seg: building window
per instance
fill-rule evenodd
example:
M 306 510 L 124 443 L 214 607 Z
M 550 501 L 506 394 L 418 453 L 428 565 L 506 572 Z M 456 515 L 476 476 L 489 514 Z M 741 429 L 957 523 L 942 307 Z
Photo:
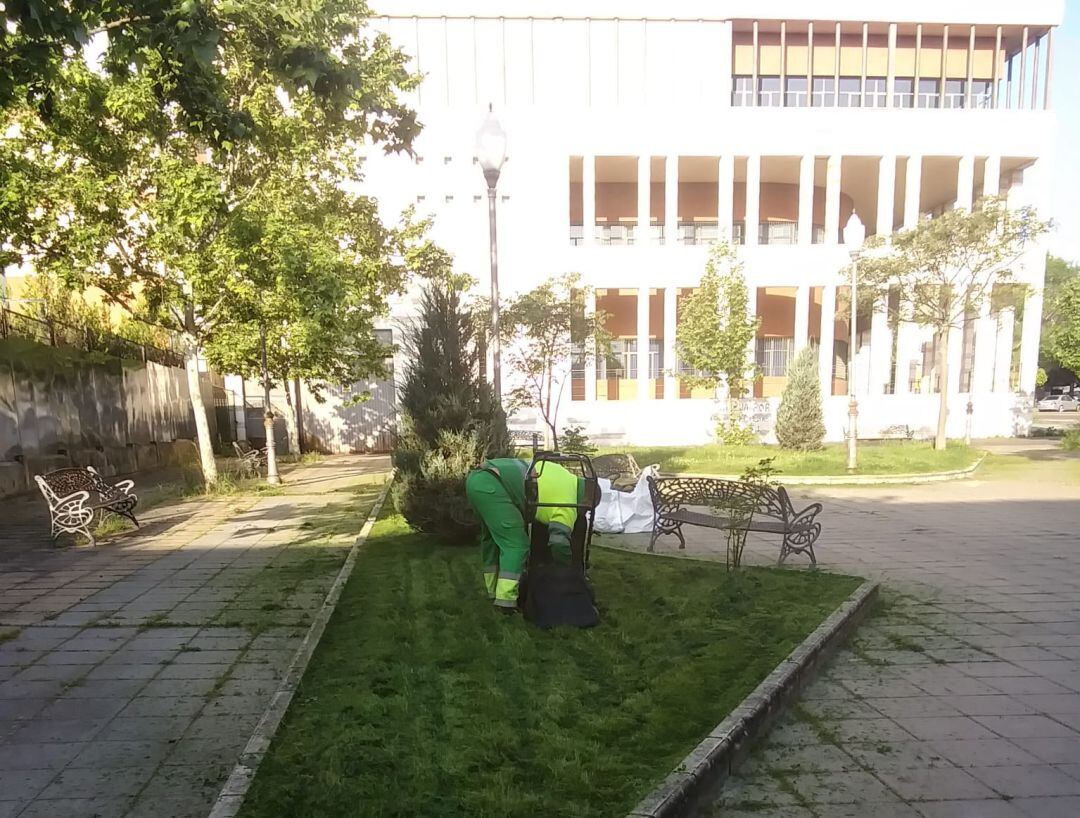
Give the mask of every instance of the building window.
M 894 85 L 893 106 L 899 108 L 910 108 L 914 107 L 914 78 L 910 77 L 896 77 L 894 80 Z
M 785 98 L 784 103 L 785 107 L 807 107 L 808 103 L 807 90 L 807 78 L 804 76 L 790 76 L 785 78 Z
M 663 365 L 663 342 L 659 339 L 650 339 L 649 344 L 649 372 L 648 377 L 651 379 L 657 379 L 662 377 Z
M 751 107 L 753 104 L 753 76 L 733 76 L 732 99 L 732 105 L 735 107 Z
M 775 221 L 759 223 L 759 245 L 793 245 L 797 243 L 797 222 Z
M 966 81 L 962 79 L 947 79 L 945 86 L 944 108 L 965 108 L 965 99 Z
M 992 80 L 973 80 L 971 91 L 971 103 L 973 108 L 988 108 L 992 107 Z
M 757 339 L 757 362 L 764 377 L 782 377 L 786 375 L 793 348 L 793 337 L 766 337 Z
M 689 245 L 708 245 L 715 244 L 719 237 L 719 230 L 717 222 L 680 223 L 679 230 L 682 243 Z
M 940 81 L 936 79 L 919 78 L 917 108 L 937 108 L 939 105 L 940 87 Z
M 975 332 L 976 321 L 975 316 L 967 314 L 964 321 L 962 336 L 962 353 L 959 383 L 959 391 L 963 393 L 970 393 L 974 364 Z
M 453 195 L 448 194 L 444 196 L 444 202 L 448 204 L 449 204 L 453 203 L 454 199 Z
M 758 82 L 758 105 L 764 107 L 780 107 L 782 103 L 780 85 L 780 78 L 777 76 L 760 76 Z
M 569 231 L 570 246 L 578 246 L 584 244 L 584 229 L 583 225 L 571 225 Z
M 597 243 L 604 245 L 634 245 L 635 224 L 598 224 L 596 227 L 596 237 Z
M 861 94 L 862 96 L 861 82 L 859 77 L 841 77 L 839 87 L 839 107 L 862 107 Z
M 887 78 L 883 77 L 868 77 L 865 82 L 864 107 L 882 108 L 886 107 L 887 97 Z
M 835 83 L 833 77 L 813 77 L 811 105 L 814 107 L 833 107 L 835 102 Z

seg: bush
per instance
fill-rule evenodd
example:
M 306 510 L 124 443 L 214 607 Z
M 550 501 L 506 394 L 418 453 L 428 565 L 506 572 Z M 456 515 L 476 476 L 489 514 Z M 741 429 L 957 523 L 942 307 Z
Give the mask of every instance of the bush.
M 471 542 L 478 533 L 478 524 L 465 495 L 464 481 L 470 470 L 485 457 L 484 447 L 474 432 L 444 431 L 439 437 L 439 446 L 425 453 L 418 468 L 401 472 L 393 488 L 393 500 L 397 509 L 416 530 L 428 533 L 438 534 L 449 542 Z
M 1063 435 L 1062 446 L 1064 450 L 1071 451 L 1075 451 L 1080 450 L 1080 429 L 1072 429 Z
M 598 451 L 597 447 L 593 446 L 590 441 L 589 437 L 582 432 L 583 427 L 579 426 L 568 426 L 564 430 L 560 440 L 560 451 L 567 453 L 574 453 L 587 455 L 591 456 Z
M 804 451 L 820 449 L 825 435 L 822 404 L 817 364 L 817 351 L 807 345 L 795 358 L 788 368 L 787 383 L 782 394 L 776 421 L 776 433 L 780 447 Z

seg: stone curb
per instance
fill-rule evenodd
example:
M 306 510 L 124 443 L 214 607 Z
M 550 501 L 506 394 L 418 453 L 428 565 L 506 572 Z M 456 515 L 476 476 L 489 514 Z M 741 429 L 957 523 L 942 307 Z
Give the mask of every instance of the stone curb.
M 376 500 L 361 530 L 301 644 L 297 648 L 289 667 L 211 809 L 208 818 L 233 818 L 238 813 L 259 765 L 270 745 L 312 656 L 335 609 L 345 585 L 352 573 L 360 547 L 366 540 L 382 508 L 393 481 L 393 473 Z
M 745 758 L 751 746 L 764 735 L 779 715 L 861 622 L 878 591 L 877 582 L 866 581 L 858 588 L 810 635 L 785 658 L 683 761 L 669 776 L 628 814 L 627 818 L 683 818 L 694 815 L 697 809 L 715 798 L 725 780 Z
M 831 486 L 860 485 L 874 486 L 881 485 L 932 483 L 962 479 L 972 476 L 986 457 L 985 453 L 970 466 L 963 469 L 917 474 L 873 475 L 793 476 L 778 475 L 777 479 L 785 486 L 800 485 L 810 486 L 819 485 Z M 735 481 L 742 479 L 739 475 L 728 475 L 679 472 L 671 475 L 677 477 L 693 477 L 714 478 Z

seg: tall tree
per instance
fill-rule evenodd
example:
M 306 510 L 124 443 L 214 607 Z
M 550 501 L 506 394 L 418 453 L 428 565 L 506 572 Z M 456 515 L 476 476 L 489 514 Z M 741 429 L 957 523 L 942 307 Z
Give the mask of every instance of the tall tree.
M 1049 348 L 1053 358 L 1063 367 L 1080 376 L 1080 277 L 1074 277 L 1057 292 L 1053 305 L 1054 315 L 1053 323 L 1049 328 Z
M 977 311 L 982 303 L 991 296 L 994 285 L 1013 283 L 1013 270 L 1030 243 L 1049 228 L 1049 224 L 1039 219 L 1032 207 L 1010 209 L 1000 196 L 981 200 L 971 211 L 956 208 L 934 218 L 921 221 L 914 229 L 894 234 L 887 245 L 882 236 L 872 239 L 858 265 L 859 282 L 872 291 L 877 298 L 886 298 L 891 287 L 899 291 L 901 313 L 904 319 L 933 329 L 938 339 L 936 368 L 938 377 L 939 404 L 935 449 L 946 448 L 946 424 L 948 412 L 948 365 L 950 344 L 960 342 L 950 330 L 961 326 L 966 315 Z
M 607 349 L 611 338 L 604 327 L 605 317 L 602 312 L 586 313 L 586 301 L 589 288 L 581 285 L 578 275 L 569 274 L 548 279 L 537 287 L 511 300 L 502 313 L 501 327 L 509 369 L 515 373 L 520 382 L 510 391 L 508 403 L 511 409 L 535 408 L 549 430 L 553 448 L 558 448 L 558 417 L 565 390 L 570 380 L 572 363 L 576 357 L 581 364 L 595 356 L 598 349 Z
M 193 90 L 180 88 L 188 74 L 175 79 L 154 34 L 138 39 L 122 21 L 107 29 L 102 72 L 85 65 L 79 49 L 67 49 L 44 78 L 45 88 L 31 105 L 8 106 L 0 126 L 10 137 L 0 142 L 0 165 L 11 193 L 0 202 L 0 227 L 19 260 L 63 274 L 75 286 L 97 285 L 116 303 L 129 307 L 141 293 L 154 319 L 180 332 L 185 344 L 189 384 L 205 478 L 210 484 L 217 478 L 206 415 L 199 388 L 198 357 L 216 336 L 236 324 L 249 324 L 265 280 L 253 249 L 268 221 L 299 206 L 290 200 L 324 193 L 339 180 L 360 178 L 360 145 L 380 145 L 389 150 L 407 150 L 417 129 L 414 115 L 399 102 L 397 93 L 413 88 L 419 79 L 405 71 L 406 58 L 382 36 L 368 37 L 357 29 L 368 13 L 362 0 L 322 0 L 294 5 L 186 0 L 161 22 L 183 40 L 196 24 L 185 15 L 190 10 L 207 34 L 194 48 Z M 377 303 L 403 279 L 400 250 L 409 233 L 385 229 L 370 217 L 338 252 L 362 259 L 363 281 Z M 127 3 L 128 18 L 142 26 L 142 3 Z M 280 224 L 281 232 L 310 229 L 310 220 Z
M 1054 370 L 1071 368 L 1065 366 L 1057 359 L 1051 341 L 1054 329 L 1061 317 L 1068 321 L 1068 315 L 1062 315 L 1063 304 L 1061 300 L 1065 290 L 1071 283 L 1080 277 L 1080 264 L 1071 263 L 1064 259 L 1053 255 L 1048 255 L 1043 290 L 1043 303 L 1042 332 L 1040 338 L 1040 366 L 1052 374 Z
M 788 367 L 787 378 L 778 409 L 775 429 L 779 444 L 784 448 L 800 450 L 820 450 L 826 431 L 824 423 L 822 401 L 818 371 L 817 350 L 809 345 L 801 350 Z
M 746 436 L 740 413 L 741 401 L 755 375 L 755 367 L 750 351 L 750 345 L 756 335 L 761 320 L 749 315 L 749 295 L 741 263 L 733 246 L 725 243 L 714 246 L 709 253 L 704 274 L 695 290 L 681 302 L 676 338 L 679 363 L 685 365 L 687 371 L 679 373 L 680 379 L 692 387 L 705 387 L 717 394 L 723 386 L 727 392 L 727 417 L 719 432 L 726 442 L 741 442 Z

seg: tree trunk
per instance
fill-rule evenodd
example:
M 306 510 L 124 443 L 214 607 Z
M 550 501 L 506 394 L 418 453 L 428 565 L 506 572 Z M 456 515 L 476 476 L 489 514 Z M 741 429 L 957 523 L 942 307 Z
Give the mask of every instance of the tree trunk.
M 939 404 L 937 428 L 934 446 L 935 450 L 943 450 L 947 448 L 946 427 L 948 408 L 948 374 L 949 345 L 951 334 L 950 328 L 947 327 L 939 331 L 938 356 L 937 366 L 938 374 Z
M 202 397 L 200 379 L 198 368 L 198 347 L 195 341 L 189 338 L 186 343 L 185 358 L 185 366 L 189 391 L 189 397 L 194 416 L 200 461 L 205 484 L 208 489 L 217 483 L 218 477 L 206 408 Z
M 286 400 L 286 410 L 284 415 L 286 423 L 288 444 L 290 453 L 298 460 L 300 455 L 299 428 L 295 401 L 292 387 L 287 380 L 282 379 Z

